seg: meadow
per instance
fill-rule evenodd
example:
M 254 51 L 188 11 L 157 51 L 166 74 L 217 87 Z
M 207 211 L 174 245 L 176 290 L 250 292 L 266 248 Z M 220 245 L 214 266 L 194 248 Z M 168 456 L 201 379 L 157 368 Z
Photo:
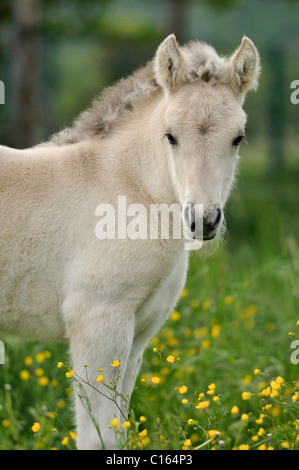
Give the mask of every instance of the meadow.
M 127 449 L 182 449 L 205 450 L 215 449 L 258 450 L 299 450 L 299 364 L 291 360 L 291 344 L 299 335 L 299 288 L 297 280 L 299 274 L 298 161 L 291 154 L 285 175 L 270 175 L 267 165 L 261 156 L 261 147 L 245 149 L 237 184 L 226 210 L 228 233 L 216 251 L 208 259 L 199 253 L 192 253 L 187 284 L 176 307 L 161 330 L 151 341 L 146 351 L 131 403 L 129 419 L 122 428 L 116 419 L 111 424 L 119 436 L 128 434 Z M 0 366 L 0 449 L 76 449 L 76 437 L 71 406 L 72 399 L 71 382 L 76 379 L 71 370 L 65 345 L 22 341 L 12 338 L 1 338 L 5 341 L 6 363 Z M 107 382 L 107 393 L 112 393 L 113 385 Z M 121 374 L 121 364 L 115 364 Z

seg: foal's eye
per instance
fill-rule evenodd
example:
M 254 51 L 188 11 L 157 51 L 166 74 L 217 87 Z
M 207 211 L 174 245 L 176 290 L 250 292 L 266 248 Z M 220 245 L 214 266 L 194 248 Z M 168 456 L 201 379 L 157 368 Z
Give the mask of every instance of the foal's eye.
M 245 137 L 245 136 L 246 135 L 242 134 L 240 135 L 235 139 L 233 141 L 233 146 L 235 147 L 239 146 L 241 142 Z
M 169 143 L 174 146 L 175 145 L 177 145 L 177 140 L 171 135 L 173 134 L 167 133 L 165 135 L 167 138 Z

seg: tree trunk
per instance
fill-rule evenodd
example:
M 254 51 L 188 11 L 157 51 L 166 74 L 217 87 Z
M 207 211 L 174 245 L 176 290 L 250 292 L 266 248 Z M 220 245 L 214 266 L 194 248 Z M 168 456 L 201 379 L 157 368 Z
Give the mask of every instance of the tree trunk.
M 166 26 L 166 34 L 174 33 L 179 42 L 183 42 L 185 39 L 187 15 L 189 7 L 189 0 L 171 0 L 170 5 L 170 16 L 168 24 Z
M 13 84 L 12 88 L 13 104 L 13 134 L 12 138 L 15 146 L 19 148 L 27 148 L 37 143 L 40 136 L 41 108 L 41 40 L 40 23 L 41 13 L 40 0 L 13 0 L 13 10 L 15 26 L 14 38 L 14 42 L 12 50 L 13 60 Z

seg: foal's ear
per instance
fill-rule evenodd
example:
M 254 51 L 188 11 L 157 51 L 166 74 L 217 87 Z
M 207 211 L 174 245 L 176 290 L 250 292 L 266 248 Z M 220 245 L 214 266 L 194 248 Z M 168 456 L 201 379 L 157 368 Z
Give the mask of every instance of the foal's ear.
M 155 61 L 156 80 L 166 91 L 171 92 L 180 86 L 181 86 L 184 81 L 186 67 L 184 59 L 177 43 L 175 35 L 171 34 L 162 42 L 157 51 Z
M 258 78 L 260 70 L 260 63 L 258 51 L 251 40 L 244 36 L 240 46 L 230 58 L 228 66 L 229 74 L 232 86 L 236 94 L 242 98 L 247 91 L 251 89 L 256 89 L 258 84 Z

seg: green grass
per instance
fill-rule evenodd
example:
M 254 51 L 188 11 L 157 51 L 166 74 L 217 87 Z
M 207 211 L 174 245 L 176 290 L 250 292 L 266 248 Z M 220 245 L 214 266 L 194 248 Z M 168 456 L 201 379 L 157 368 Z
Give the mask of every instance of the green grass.
M 298 165 L 291 162 L 287 175 L 274 178 L 267 176 L 263 163 L 247 158 L 242 162 L 238 184 L 233 193 L 226 212 L 229 234 L 219 249 L 209 258 L 203 259 L 197 254 L 192 255 L 187 286 L 176 308 L 178 314 L 172 315 L 147 349 L 133 396 L 129 448 L 168 449 L 197 448 L 201 449 L 224 448 L 298 449 L 299 407 L 299 366 L 291 362 L 291 343 L 299 332 L 299 327 L 295 325 L 299 319 L 298 306 L 299 295 L 298 278 L 299 270 Z M 59 449 L 76 448 L 69 431 L 74 430 L 70 391 L 71 381 L 65 377 L 64 369 L 57 369 L 57 361 L 67 361 L 67 350 L 65 346 L 6 339 L 6 364 L 0 366 L 0 449 Z M 40 430 L 34 433 L 31 428 L 35 421 L 41 424 Z M 200 409 L 198 403 L 209 402 L 208 408 Z M 250 399 L 243 400 L 242 392 L 250 392 Z M 151 377 L 159 377 L 159 383 L 153 385 Z M 275 383 L 278 376 L 283 378 L 283 384 Z M 254 369 L 260 369 L 260 375 L 254 375 Z M 169 362 L 169 356 L 173 356 L 175 362 Z M 142 432 L 140 439 L 135 434 Z

